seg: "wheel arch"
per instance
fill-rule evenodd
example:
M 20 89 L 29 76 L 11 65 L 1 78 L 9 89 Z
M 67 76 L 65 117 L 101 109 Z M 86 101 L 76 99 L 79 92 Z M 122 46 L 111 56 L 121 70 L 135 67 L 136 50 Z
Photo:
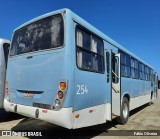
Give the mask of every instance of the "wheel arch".
M 122 97 L 122 101 L 124 97 L 126 97 L 130 103 L 130 96 L 129 92 L 127 92 L 123 94 Z
M 126 97 L 130 103 L 130 97 L 129 93 L 127 93 L 123 95 L 123 98 Z
M 129 93 L 124 93 L 122 96 L 122 97 L 121 101 L 122 99 L 121 103 L 122 102 L 124 97 L 126 97 L 128 99 L 129 107 L 130 110 L 130 97 Z
M 121 112 L 120 117 L 119 115 L 116 119 L 116 121 L 121 124 L 126 124 L 128 120 L 129 116 L 130 108 L 130 97 L 129 93 L 124 93 L 121 98 L 121 107 L 120 114 Z M 126 104 L 126 102 L 128 106 L 126 107 L 128 108 L 127 113 L 127 117 L 124 117 L 124 112 L 125 108 L 124 110 L 124 104 Z

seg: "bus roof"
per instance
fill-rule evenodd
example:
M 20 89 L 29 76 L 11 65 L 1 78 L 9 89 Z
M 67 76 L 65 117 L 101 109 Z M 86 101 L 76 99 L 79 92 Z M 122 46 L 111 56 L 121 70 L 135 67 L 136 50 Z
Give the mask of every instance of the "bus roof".
M 6 39 L 0 38 L 0 43 L 10 43 L 10 41 Z
M 154 68 L 140 58 L 135 55 L 131 52 L 115 41 L 103 33 L 99 30 L 89 23 L 73 12 L 69 9 L 65 8 L 63 9 L 62 9 L 51 12 L 48 13 L 37 17 L 23 24 L 14 30 L 14 32 L 19 29 L 27 25 L 39 20 L 49 16 L 51 16 L 58 13 L 62 13 L 62 12 L 66 11 L 67 16 L 69 16 L 78 23 L 82 24 L 85 27 L 90 30 L 94 33 L 98 35 L 100 37 L 114 46 L 125 52 L 138 60 L 151 68 L 154 69 Z

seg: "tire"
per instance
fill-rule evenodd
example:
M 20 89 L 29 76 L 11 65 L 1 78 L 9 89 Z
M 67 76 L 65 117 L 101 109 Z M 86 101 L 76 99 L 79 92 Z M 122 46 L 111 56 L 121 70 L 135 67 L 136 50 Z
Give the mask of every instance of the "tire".
M 129 102 L 127 98 L 125 97 L 124 96 L 121 108 L 121 112 L 120 116 L 116 118 L 116 121 L 121 124 L 126 124 L 128 122 L 129 114 Z
M 153 104 L 152 100 L 153 96 L 153 92 L 151 92 L 151 96 L 150 101 L 148 104 L 148 106 L 151 106 Z
M 150 106 L 154 103 L 150 102 L 149 101 L 148 106 Z

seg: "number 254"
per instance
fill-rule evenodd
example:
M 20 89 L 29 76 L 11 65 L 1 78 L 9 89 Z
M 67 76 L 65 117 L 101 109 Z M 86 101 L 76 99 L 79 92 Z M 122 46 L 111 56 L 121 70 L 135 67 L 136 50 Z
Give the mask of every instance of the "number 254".
M 77 85 L 77 93 L 76 94 L 78 95 L 88 93 L 88 90 L 87 85 Z

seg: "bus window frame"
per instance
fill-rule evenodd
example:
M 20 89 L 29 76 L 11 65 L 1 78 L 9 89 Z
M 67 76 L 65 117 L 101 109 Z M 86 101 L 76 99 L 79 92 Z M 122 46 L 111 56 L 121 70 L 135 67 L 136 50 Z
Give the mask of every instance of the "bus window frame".
M 139 71 L 139 61 L 135 58 L 131 56 L 130 60 L 131 70 L 131 78 L 139 80 L 140 76 Z M 134 67 L 132 67 L 132 65 L 131 60 L 136 61 L 138 64 L 138 69 L 137 69 Z M 135 73 L 136 69 L 138 72 L 138 78 L 136 78 L 136 73 L 134 78 L 132 75 L 132 69 L 133 69 Z
M 104 47 L 104 39 L 100 37 L 96 34 L 83 26 L 77 23 L 76 27 L 75 28 L 75 48 L 76 46 L 75 53 L 76 61 L 76 65 L 79 70 L 90 72 L 102 74 L 106 73 L 105 72 L 105 62 L 104 64 L 105 60 L 104 58 L 105 58 L 104 54 L 105 56 Z M 84 49 L 85 53 L 86 52 L 92 53 L 98 55 L 102 57 L 102 69 L 103 67 L 102 72 L 100 72 L 93 70 L 89 70 L 79 67 L 77 61 L 77 53 L 78 49 Z M 92 51 L 88 50 L 84 48 L 79 48 L 77 45 L 77 30 L 79 29 L 95 37 L 96 37 L 101 40 L 103 47 L 102 45 L 103 51 L 103 55 L 101 55 Z
M 13 57 L 21 56 L 22 55 L 33 54 L 41 52 L 50 51 L 64 48 L 66 39 L 66 31 L 65 26 L 66 28 L 65 23 L 65 19 L 63 13 L 60 12 L 58 13 L 44 17 L 41 18 L 27 24 L 21 27 L 16 30 L 14 30 L 12 37 L 11 41 L 12 39 L 10 46 L 8 58 Z M 54 16 L 58 16 L 56 15 L 61 15 L 63 24 L 63 44 L 58 47 L 47 49 L 39 50 L 37 51 L 24 53 L 15 55 L 11 55 L 10 52 L 11 54 L 12 44 L 15 32 L 22 29 L 23 28 L 27 26 L 32 24 L 33 23 L 38 22 L 36 21 L 41 21 L 41 20 Z
M 144 80 L 145 81 L 146 80 L 145 73 L 145 64 L 140 61 L 139 62 L 139 66 L 138 64 L 139 68 L 139 78 L 140 80 Z M 144 74 L 144 78 L 141 78 L 140 73 L 140 72 Z M 144 71 L 143 72 L 140 68 L 142 65 L 144 67 Z M 140 67 L 140 65 L 141 65 L 141 66 Z
M 121 66 L 120 65 L 121 68 L 120 69 L 121 77 L 130 78 L 131 78 L 131 56 L 129 54 L 122 50 L 119 50 L 120 56 L 121 54 L 121 58 L 120 62 Z M 127 67 L 128 67 L 130 71 L 130 75 L 128 76 L 124 76 L 121 71 L 122 67 L 122 66 Z M 129 65 L 127 65 L 123 63 L 122 62 L 122 54 L 127 55 L 128 55 L 128 56 L 130 60 L 129 61 Z

